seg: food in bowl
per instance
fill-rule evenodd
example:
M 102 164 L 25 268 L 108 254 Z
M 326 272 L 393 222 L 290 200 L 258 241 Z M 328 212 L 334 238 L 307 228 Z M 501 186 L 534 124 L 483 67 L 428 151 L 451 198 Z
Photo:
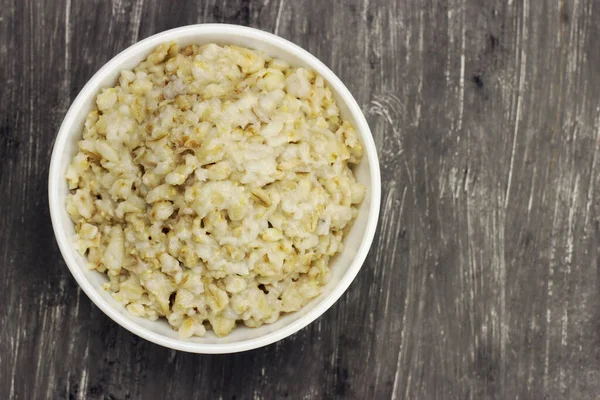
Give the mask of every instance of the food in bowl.
M 96 99 L 97 107 L 87 115 L 79 148 L 65 174 L 70 191 L 66 208 L 75 225 L 77 249 L 93 268 L 109 277 L 105 287 L 133 315 L 154 320 L 163 316 L 181 337 L 202 336 L 211 328 L 218 337 L 228 335 L 240 321 L 250 328 L 276 321 L 282 313 L 295 312 L 319 295 L 329 277 L 329 259 L 343 249 L 342 241 L 365 194 L 365 187 L 356 181 L 350 166 L 360 162 L 364 150 L 352 123 L 342 120 L 335 101 L 323 78 L 305 68 L 296 68 L 255 50 L 235 46 L 193 45 L 180 49 L 176 43 L 162 44 L 135 69 L 122 71 L 117 86 L 101 90 Z

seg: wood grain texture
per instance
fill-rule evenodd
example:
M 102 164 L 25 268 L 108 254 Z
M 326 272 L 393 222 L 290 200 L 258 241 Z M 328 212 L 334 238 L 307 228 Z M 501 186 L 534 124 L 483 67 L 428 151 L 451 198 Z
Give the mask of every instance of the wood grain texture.
M 596 399 L 600 394 L 600 218 L 598 159 L 600 140 L 600 2 L 593 0 L 511 0 L 503 1 L 449 0 L 340 0 L 74 1 L 0 0 L 0 158 L 0 399 L 147 399 L 187 398 L 202 399 Z M 383 201 L 378 233 L 368 260 L 347 293 L 323 317 L 290 338 L 259 350 L 227 356 L 204 356 L 175 352 L 143 341 L 114 324 L 82 294 L 67 269 L 54 242 L 47 205 L 46 182 L 52 144 L 61 121 L 75 95 L 100 66 L 135 41 L 168 28 L 203 22 L 239 23 L 274 32 L 304 47 L 326 63 L 349 86 L 369 120 L 380 153 L 383 181 Z

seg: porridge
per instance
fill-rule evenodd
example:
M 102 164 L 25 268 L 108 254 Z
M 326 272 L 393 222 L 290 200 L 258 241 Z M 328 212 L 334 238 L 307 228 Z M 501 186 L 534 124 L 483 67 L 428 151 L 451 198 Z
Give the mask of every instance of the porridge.
M 357 207 L 364 197 L 365 187 L 357 182 L 349 165 L 359 163 L 364 151 L 353 125 L 341 119 L 337 105 L 323 79 L 312 71 L 295 67 L 256 51 L 235 46 L 193 45 L 180 49 L 176 43 L 160 45 L 148 58 L 132 70 L 122 71 L 117 86 L 101 90 L 96 99 L 96 107 L 87 116 L 78 153 L 68 168 L 66 176 L 70 191 L 66 208 L 75 225 L 77 250 L 86 258 L 90 267 L 108 276 L 105 289 L 133 315 L 154 320 L 163 316 L 181 337 L 202 336 L 211 328 L 218 337 L 229 334 L 239 321 L 251 328 L 276 321 L 281 314 L 296 311 L 319 295 L 329 276 L 329 259 L 342 249 L 342 239 L 357 213 Z

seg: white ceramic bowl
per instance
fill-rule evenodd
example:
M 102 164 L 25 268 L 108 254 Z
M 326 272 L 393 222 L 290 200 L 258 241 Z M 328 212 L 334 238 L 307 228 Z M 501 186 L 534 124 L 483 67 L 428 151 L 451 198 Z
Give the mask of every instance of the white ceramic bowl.
M 83 88 L 69 109 L 60 128 L 53 150 L 49 174 L 49 203 L 52 222 L 57 242 L 68 267 L 78 283 L 91 300 L 107 315 L 116 322 L 133 333 L 152 342 L 174 349 L 197 353 L 231 353 L 253 349 L 275 342 L 292 334 L 309 324 L 326 311 L 346 290 L 359 271 L 367 255 L 375 233 L 380 204 L 381 186 L 379 166 L 376 148 L 366 120 L 357 103 L 348 90 L 329 68 L 309 53 L 298 46 L 277 36 L 255 29 L 233 25 L 215 24 L 206 24 L 181 27 L 154 35 L 133 45 L 116 56 L 100 69 Z M 285 315 L 273 324 L 267 324 L 257 328 L 237 327 L 230 335 L 218 339 L 210 330 L 204 338 L 180 339 L 165 320 L 150 321 L 132 316 L 100 286 L 108 279 L 98 271 L 91 271 L 86 267 L 84 258 L 78 254 L 73 245 L 74 227 L 66 211 L 66 198 L 68 190 L 65 178 L 66 169 L 77 150 L 77 143 L 81 138 L 85 116 L 93 107 L 96 95 L 102 88 L 114 86 L 121 70 L 133 68 L 148 56 L 158 44 L 176 40 L 180 45 L 213 43 L 222 44 L 233 44 L 264 51 L 268 55 L 282 59 L 295 66 L 307 67 L 316 71 L 326 80 L 336 99 L 343 117 L 353 122 L 359 133 L 365 149 L 365 156 L 355 171 L 357 179 L 367 187 L 366 196 L 360 208 L 357 219 L 344 241 L 345 250 L 333 259 L 331 266 L 332 278 L 321 295 L 297 312 Z

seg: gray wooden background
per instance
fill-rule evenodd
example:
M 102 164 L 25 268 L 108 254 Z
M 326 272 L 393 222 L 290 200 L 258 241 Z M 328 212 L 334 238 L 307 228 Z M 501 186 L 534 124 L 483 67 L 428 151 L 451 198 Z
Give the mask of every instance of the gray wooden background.
M 428 399 L 593 399 L 600 398 L 600 215 L 598 161 L 600 133 L 600 0 L 363 0 L 256 0 L 166 1 L 0 0 L 0 391 L 1 399 Z M 206 356 L 175 352 L 143 341 L 113 323 L 81 293 L 62 260 L 51 231 L 46 192 L 49 157 L 57 129 L 71 101 L 94 72 L 118 52 L 140 39 L 169 28 L 202 22 L 226 22 L 252 26 L 281 35 L 315 54 L 346 82 L 370 122 L 380 154 L 383 180 L 383 200 L 379 229 L 367 262 L 345 296 L 318 321 L 290 338 L 262 349 L 234 355 Z

